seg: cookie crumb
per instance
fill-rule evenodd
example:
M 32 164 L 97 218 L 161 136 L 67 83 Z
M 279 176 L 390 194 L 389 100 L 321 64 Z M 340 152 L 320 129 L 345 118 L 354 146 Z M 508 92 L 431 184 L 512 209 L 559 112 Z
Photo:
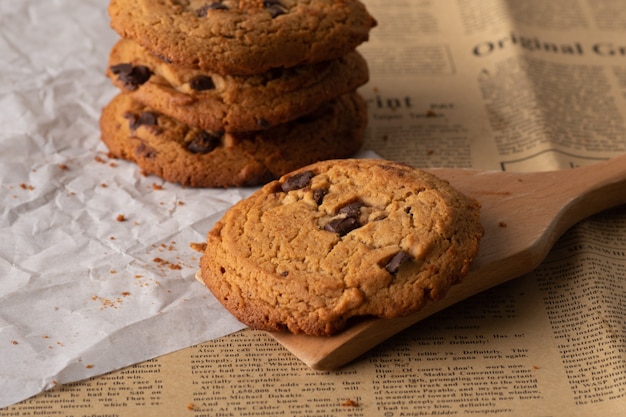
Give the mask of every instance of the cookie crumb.
M 94 365 L 92 364 L 88 364 L 84 366 L 86 367 L 84 368 L 90 369 L 94 368 Z
M 351 399 L 347 399 L 341 403 L 341 406 L 346 407 L 357 407 L 359 406 L 358 402 L 355 401 Z
M 14 345 L 18 345 L 20 343 L 16 340 L 13 340 L 11 343 Z
M 158 263 L 160 267 L 166 267 L 172 270 L 181 270 L 182 268 L 180 265 L 172 263 L 159 257 L 155 257 L 152 262 Z
M 61 162 L 58 166 L 60 169 L 65 171 L 69 170 L 69 168 L 66 164 L 62 163 Z
M 192 403 L 188 403 L 186 408 L 191 411 L 192 410 L 196 409 L 195 408 L 195 405 Z
M 120 222 L 126 221 L 126 218 L 124 214 L 118 214 L 116 218 L 117 221 Z
M 200 242 L 202 243 L 195 242 L 191 242 L 189 245 L 191 249 L 195 250 L 193 251 L 201 252 L 201 253 L 205 252 L 207 246 L 206 242 Z

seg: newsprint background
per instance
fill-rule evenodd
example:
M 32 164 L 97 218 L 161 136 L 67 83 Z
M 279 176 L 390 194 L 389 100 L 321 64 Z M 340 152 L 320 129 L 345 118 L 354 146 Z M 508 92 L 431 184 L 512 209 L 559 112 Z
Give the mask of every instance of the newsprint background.
M 626 407 L 626 206 L 591 217 L 566 233 L 542 265 L 532 273 L 464 301 L 409 328 L 343 368 L 330 372 L 312 371 L 264 332 L 246 330 L 88 380 L 60 386 L 0 411 L 0 416 L 187 416 L 204 417 L 249 416 L 437 416 L 441 415 L 550 416 L 622 416 Z M 365 4 L 379 22 L 368 43 L 359 48 L 370 64 L 371 81 L 360 90 L 369 103 L 370 121 L 366 148 L 388 158 L 424 167 L 466 167 L 512 171 L 569 169 L 603 160 L 626 152 L 626 5 L 611 0 L 443 0 L 365 0 Z

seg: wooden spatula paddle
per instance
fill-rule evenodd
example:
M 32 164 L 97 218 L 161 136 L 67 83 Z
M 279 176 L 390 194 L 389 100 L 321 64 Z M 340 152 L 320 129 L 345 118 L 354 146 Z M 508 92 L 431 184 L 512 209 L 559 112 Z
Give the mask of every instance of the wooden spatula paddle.
M 540 264 L 560 236 L 568 229 L 586 217 L 612 207 L 626 203 L 626 154 L 608 161 L 571 170 L 530 173 L 495 172 L 460 169 L 429 169 L 431 173 L 450 182 L 453 186 L 481 202 L 481 221 L 485 229 L 479 252 L 469 273 L 462 282 L 452 287 L 444 299 L 431 303 L 420 311 L 409 316 L 397 319 L 373 319 L 362 322 L 335 336 L 329 337 L 319 337 L 281 333 L 271 333 L 275 339 L 311 368 L 321 370 L 332 370 L 344 365 L 393 335 L 434 313 L 480 292 L 530 272 Z

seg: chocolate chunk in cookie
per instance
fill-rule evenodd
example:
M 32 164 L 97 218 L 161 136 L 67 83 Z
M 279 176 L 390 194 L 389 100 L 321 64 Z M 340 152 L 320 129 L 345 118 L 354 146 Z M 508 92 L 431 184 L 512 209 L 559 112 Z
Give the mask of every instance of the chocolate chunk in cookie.
M 393 274 L 397 273 L 401 265 L 411 260 L 411 256 L 408 252 L 401 251 L 394 255 L 391 259 L 386 265 L 385 268 L 389 273 Z
M 211 77 L 204 75 L 200 75 L 190 80 L 189 84 L 192 89 L 196 91 L 212 90 L 216 88 L 214 83 Z
M 204 131 L 200 131 L 194 135 L 192 140 L 186 144 L 186 149 L 190 152 L 196 154 L 204 154 L 208 153 L 212 151 L 220 145 L 223 134 L 216 134 Z
M 282 2 L 278 0 L 264 0 L 263 3 L 264 8 L 268 11 L 273 18 L 285 14 L 288 10 Z
M 148 67 L 140 65 L 138 67 L 128 63 L 121 63 L 110 67 L 111 72 L 118 77 L 118 79 L 124 86 L 127 90 L 134 91 L 141 85 L 148 81 L 152 73 Z
M 219 2 L 211 2 L 195 10 L 198 17 L 206 17 L 210 9 L 211 10 L 228 10 L 227 6 Z
M 156 114 L 148 111 L 145 111 L 138 114 L 130 112 L 125 113 L 124 116 L 129 122 L 129 128 L 131 133 L 141 126 L 157 126 L 157 118 Z
M 312 171 L 306 171 L 299 173 L 289 177 L 285 180 L 281 186 L 282 192 L 288 192 L 294 190 L 300 189 L 305 187 L 316 174 Z
M 337 218 L 332 220 L 324 226 L 324 230 L 331 232 L 336 233 L 340 236 L 343 236 L 347 234 L 351 231 L 361 227 L 361 225 L 358 218 L 352 217 L 345 217 L 343 218 Z

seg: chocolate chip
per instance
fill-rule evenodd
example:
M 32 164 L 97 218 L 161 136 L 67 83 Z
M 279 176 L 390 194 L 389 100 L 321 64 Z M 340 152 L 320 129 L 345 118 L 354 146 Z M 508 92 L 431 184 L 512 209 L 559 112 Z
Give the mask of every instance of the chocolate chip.
M 209 4 L 207 4 L 196 10 L 196 13 L 198 17 L 206 17 L 208 13 L 209 10 L 228 10 L 228 7 L 218 2 L 213 2 Z
M 321 205 L 325 196 L 328 192 L 328 190 L 324 189 L 317 189 L 313 191 L 313 198 L 317 205 Z
M 156 114 L 149 112 L 142 112 L 139 116 L 137 120 L 138 125 L 143 125 L 152 126 L 157 124 L 157 118 Z
M 152 74 L 151 70 L 145 66 L 134 66 L 129 63 L 122 63 L 110 67 L 110 69 L 113 74 L 118 76 L 118 80 L 124 84 L 124 87 L 131 91 L 136 90 L 141 85 L 148 81 Z
M 221 134 L 215 134 L 204 131 L 202 131 L 198 134 L 187 144 L 186 149 L 190 152 L 196 154 L 205 154 L 210 152 L 214 149 L 221 144 Z
M 154 159 L 157 155 L 157 151 L 153 148 L 143 143 L 142 143 L 135 149 L 135 153 L 137 157 L 142 158 Z
M 272 18 L 285 14 L 287 11 L 286 7 L 278 0 L 266 0 L 262 2 L 265 8 L 270 14 Z
M 193 90 L 198 91 L 211 90 L 215 89 L 215 85 L 211 77 L 203 75 L 193 78 L 190 82 L 190 86 Z
M 300 189 L 305 187 L 316 174 L 312 171 L 305 171 L 297 174 L 293 175 L 286 179 L 284 183 L 282 184 L 281 188 L 283 192 L 288 192 L 294 190 Z
M 112 65 L 110 68 L 111 72 L 116 75 L 129 73 L 131 72 L 133 67 L 132 64 L 128 63 L 119 63 L 121 64 Z
M 339 211 L 340 214 L 346 214 L 348 218 L 349 217 L 354 217 L 358 218 L 360 215 L 360 208 L 364 206 L 364 203 L 360 201 L 356 201 L 356 202 L 351 203 L 341 208 Z
M 149 112 L 143 112 L 138 115 L 130 112 L 124 114 L 124 117 L 129 120 L 129 127 L 132 133 L 141 126 L 157 126 L 157 118 L 156 114 Z
M 345 235 L 351 231 L 361 227 L 359 220 L 355 217 L 347 217 L 345 218 L 339 218 L 331 220 L 323 229 L 330 232 L 338 233 L 341 237 Z
M 270 123 L 265 119 L 264 118 L 261 118 L 257 119 L 257 124 L 260 128 L 265 129 L 269 128 L 270 127 Z
M 394 255 L 384 268 L 390 273 L 393 274 L 397 273 L 401 265 L 408 261 L 412 259 L 411 255 L 405 251 L 401 251 Z
M 360 210 L 365 204 L 360 201 L 355 201 L 339 209 L 338 214 L 341 215 L 345 215 L 345 217 L 336 218 L 330 221 L 324 228 L 324 230 L 337 233 L 342 236 L 357 228 L 361 227 L 360 218 Z

